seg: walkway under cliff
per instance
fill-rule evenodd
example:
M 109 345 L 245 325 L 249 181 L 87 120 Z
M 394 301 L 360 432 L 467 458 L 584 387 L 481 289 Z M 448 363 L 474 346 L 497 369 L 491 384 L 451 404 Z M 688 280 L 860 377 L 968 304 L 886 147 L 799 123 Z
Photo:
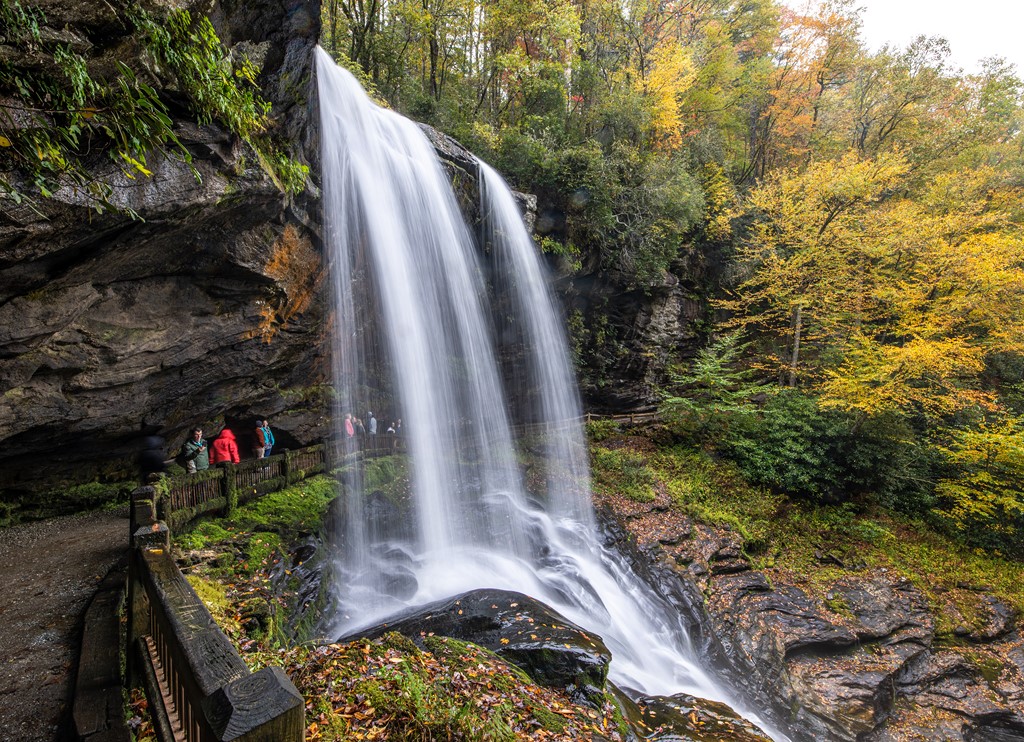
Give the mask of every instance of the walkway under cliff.
M 97 585 L 111 567 L 127 555 L 129 528 L 126 507 L 120 512 L 93 512 L 31 523 L 0 531 L 0 738 L 27 742 L 37 740 L 64 740 L 70 733 L 70 698 L 74 681 L 84 613 Z

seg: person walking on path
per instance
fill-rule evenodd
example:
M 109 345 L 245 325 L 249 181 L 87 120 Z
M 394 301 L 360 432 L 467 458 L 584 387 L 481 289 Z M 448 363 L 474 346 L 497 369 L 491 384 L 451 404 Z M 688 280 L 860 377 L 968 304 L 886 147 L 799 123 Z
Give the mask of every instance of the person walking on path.
M 263 430 L 265 443 L 264 458 L 271 456 L 271 451 L 276 442 L 272 431 L 269 425 L 269 421 L 264 419 L 262 428 Z
M 184 461 L 186 469 L 190 474 L 209 469 L 209 455 L 207 446 L 207 442 L 202 436 L 202 429 L 197 427 L 191 431 L 191 438 L 183 443 L 180 455 Z
M 264 458 L 266 445 L 266 440 L 263 428 L 263 420 L 257 418 L 254 433 L 253 449 L 252 449 L 254 458 L 259 459 Z
M 353 438 L 355 435 L 355 428 L 352 421 L 352 414 L 346 414 L 344 424 L 346 436 L 348 438 Z
M 210 464 L 229 463 L 240 463 L 240 458 L 236 441 L 236 437 L 231 429 L 225 428 L 221 433 L 218 438 L 213 441 L 210 452 Z
M 377 435 L 377 421 L 372 412 L 373 411 L 368 411 L 368 429 L 370 435 Z
M 164 448 L 165 438 L 155 435 L 144 436 L 139 457 L 139 464 L 141 479 L 144 483 L 148 482 L 151 475 L 161 474 L 166 471 Z

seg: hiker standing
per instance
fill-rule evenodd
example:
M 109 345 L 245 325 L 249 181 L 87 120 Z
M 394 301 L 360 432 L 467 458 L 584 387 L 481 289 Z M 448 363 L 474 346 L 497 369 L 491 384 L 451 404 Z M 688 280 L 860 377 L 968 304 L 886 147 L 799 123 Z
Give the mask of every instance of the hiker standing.
M 263 420 L 263 424 L 262 429 L 264 433 L 265 446 L 264 453 L 264 458 L 271 456 L 271 450 L 275 444 L 275 438 L 267 420 Z
M 213 442 L 210 449 L 210 464 L 229 463 L 240 463 L 240 458 L 235 435 L 230 429 L 225 428 Z
M 263 428 L 263 420 L 257 418 L 254 432 L 253 453 L 254 458 L 259 459 L 264 458 L 264 456 L 266 445 L 266 440 Z
M 202 436 L 202 429 L 197 427 L 192 430 L 190 439 L 183 444 L 181 449 L 180 456 L 183 459 L 187 472 L 191 474 L 209 469 L 209 455 L 207 446 L 207 442 Z

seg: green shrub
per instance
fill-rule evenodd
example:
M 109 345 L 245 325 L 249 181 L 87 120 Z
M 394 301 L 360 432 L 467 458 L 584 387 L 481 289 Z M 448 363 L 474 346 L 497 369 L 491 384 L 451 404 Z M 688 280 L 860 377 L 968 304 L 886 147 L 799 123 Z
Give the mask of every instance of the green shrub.
M 606 440 L 619 432 L 619 427 L 617 422 L 612 419 L 594 419 L 588 420 L 585 424 L 585 429 L 587 437 L 590 441 L 599 442 Z
M 721 447 L 724 453 L 737 463 L 748 481 L 794 496 L 821 502 L 839 503 L 871 494 L 885 504 L 909 513 L 925 512 L 932 504 L 932 473 L 936 463 L 934 451 L 916 441 L 913 432 L 901 418 L 894 416 L 863 420 L 851 414 L 820 408 L 813 398 L 796 391 L 786 390 L 769 399 L 760 413 L 736 419 Z

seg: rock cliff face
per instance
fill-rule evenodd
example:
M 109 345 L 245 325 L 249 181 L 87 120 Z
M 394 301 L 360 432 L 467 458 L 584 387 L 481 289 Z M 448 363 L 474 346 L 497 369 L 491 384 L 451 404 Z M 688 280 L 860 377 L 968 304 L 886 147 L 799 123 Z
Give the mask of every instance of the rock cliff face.
M 1009 742 L 1024 739 L 1024 645 L 1013 610 L 978 586 L 979 619 L 956 630 L 956 641 L 938 635 L 924 595 L 909 582 L 856 564 L 843 565 L 825 553 L 821 558 L 844 573 L 833 579 L 824 594 L 812 592 L 806 585 L 752 569 L 742 550 L 742 539 L 733 531 L 708 527 L 670 509 L 669 498 L 663 494 L 648 504 L 617 498 L 610 504 L 633 538 L 618 537 L 625 550 L 633 542 L 648 555 L 665 584 L 679 583 L 674 599 L 697 633 L 703 653 L 763 707 L 774 706 L 776 720 L 798 740 L 888 742 L 913 739 Z M 678 599 L 689 592 L 703 593 L 705 603 Z
M 680 265 L 665 275 L 660 285 L 624 292 L 611 276 L 596 274 L 561 281 L 558 285 L 560 297 L 568 311 L 577 345 L 580 390 L 588 410 L 613 411 L 653 408 L 660 401 L 657 389 L 665 383 L 667 366 L 693 356 L 700 344 L 699 323 L 706 311 L 706 300 L 697 284 L 704 272 L 703 268 Z
M 96 160 L 93 172 L 115 184 L 113 201 L 138 213 L 136 221 L 117 213 L 95 214 L 72 192 L 61 190 L 31 208 L 0 199 L 0 497 L 10 501 L 41 485 L 41 480 L 123 469 L 132 458 L 142 430 L 166 437 L 169 452 L 179 445 L 189 425 L 230 421 L 249 425 L 256 415 L 272 417 L 286 445 L 318 438 L 323 417 L 316 405 L 301 409 L 323 379 L 319 348 L 325 313 L 318 289 L 322 267 L 310 197 L 287 199 L 259 166 L 253 152 L 218 126 L 197 126 L 185 111 L 177 111 L 175 131 L 192 156 L 200 180 L 183 163 L 170 159 L 150 163 L 154 176 L 131 181 L 113 172 L 109 161 Z M 276 137 L 294 143 L 297 160 L 316 164 L 316 146 L 311 61 L 319 30 L 319 5 L 316 1 L 226 0 L 192 9 L 209 15 L 224 44 L 262 60 L 260 84 L 271 103 Z M 39 2 L 46 16 L 46 33 L 73 34 L 92 65 L 136 53 L 111 3 Z M 171 81 L 164 81 L 168 100 L 177 101 Z

